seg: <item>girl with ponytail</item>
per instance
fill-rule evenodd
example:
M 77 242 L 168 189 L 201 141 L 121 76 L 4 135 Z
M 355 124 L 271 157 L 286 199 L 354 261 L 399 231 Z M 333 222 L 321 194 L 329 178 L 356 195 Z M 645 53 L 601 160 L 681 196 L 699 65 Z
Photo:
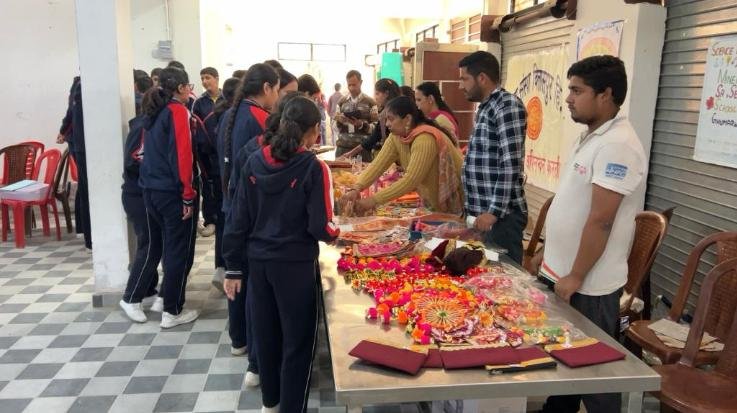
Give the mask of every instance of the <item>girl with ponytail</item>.
M 250 140 L 263 133 L 266 118 L 279 97 L 279 77 L 277 71 L 272 67 L 266 64 L 261 63 L 252 65 L 248 70 L 235 97 L 232 111 L 225 117 L 222 142 L 218 142 L 218 151 L 222 164 L 221 170 L 224 192 L 224 199 L 223 208 L 227 213 L 235 186 L 230 184 L 234 158 L 240 149 Z
M 359 210 L 370 210 L 379 204 L 385 203 L 412 191 L 416 190 L 431 209 L 438 212 L 461 214 L 463 206 L 463 195 L 461 183 L 461 170 L 463 159 L 461 152 L 453 143 L 448 132 L 426 117 L 409 97 L 401 96 L 388 102 L 385 109 L 387 126 L 391 132 L 380 152 L 370 165 L 359 177 L 353 189 L 344 195 L 346 201 L 356 201 L 354 205 Z M 398 163 L 405 171 L 402 178 L 368 198 L 358 200 L 360 191 L 372 185 L 376 179 L 394 163 Z
M 240 83 L 231 108 L 224 115 L 218 133 L 218 153 L 220 162 L 223 192 L 223 216 L 228 216 L 232 199 L 237 182 L 229 178 L 233 175 L 235 157 L 249 141 L 264 133 L 266 118 L 278 99 L 280 86 L 278 73 L 272 66 L 260 63 L 251 66 Z M 232 342 L 231 353 L 235 355 L 242 355 L 248 350 L 249 366 L 245 378 L 245 385 L 250 388 L 259 385 L 259 371 L 256 346 L 252 344 L 253 329 L 250 323 L 250 308 L 247 284 L 244 284 L 242 289 L 228 303 L 230 325 L 229 330 Z M 223 292 L 223 280 L 213 278 L 213 284 Z
M 451 133 L 451 138 L 456 146 L 458 145 L 459 128 L 457 119 L 452 110 L 443 99 L 437 84 L 433 82 L 424 82 L 417 86 L 415 96 L 415 100 L 418 107 L 427 118 L 434 120 L 441 126 Z
M 340 233 L 332 221 L 332 187 L 329 168 L 309 150 L 318 137 L 321 117 L 315 102 L 299 95 L 288 102 L 281 115 L 277 131 L 268 145 L 252 155 L 241 169 L 231 211 L 227 219 L 224 240 L 224 253 L 227 268 L 225 290 L 231 300 L 243 286 L 243 274 L 248 273 L 253 329 L 259 333 L 254 336 L 260 372 L 263 412 L 306 412 L 309 384 L 317 329 L 318 295 L 316 263 L 319 251 L 318 241 L 332 242 Z
M 251 309 L 246 305 L 251 301 L 250 297 L 246 297 L 248 288 L 244 288 L 237 292 L 232 300 L 228 300 L 229 320 L 229 333 L 232 345 L 231 353 L 235 355 L 242 355 L 248 349 L 249 366 L 245 378 L 246 387 L 253 387 L 259 383 L 259 372 L 257 355 L 258 351 L 253 339 L 254 335 L 251 319 Z M 244 147 L 240 149 L 235 158 L 231 180 L 236 186 L 240 179 L 240 171 L 250 156 L 269 144 L 271 139 L 277 131 L 280 123 L 281 115 L 287 103 L 295 97 L 302 95 L 294 90 L 281 97 L 276 111 L 271 113 L 266 120 L 266 130 L 264 134 L 248 141 Z M 223 271 L 223 276 L 218 280 L 221 290 L 225 276 Z M 217 244 L 216 238 L 216 248 L 222 248 L 221 244 Z
M 163 251 L 152 251 L 153 256 L 163 256 L 162 264 L 165 275 L 162 285 L 163 307 L 161 328 L 169 328 L 194 321 L 199 315 L 196 310 L 183 309 L 187 277 L 192 265 L 197 212 L 193 153 L 189 111 L 185 105 L 191 92 L 191 86 L 185 71 L 170 67 L 161 71 L 159 78 L 159 88 L 151 89 L 146 97 L 143 109 L 147 117 L 144 135 L 144 151 L 139 180 L 147 213 L 151 216 L 151 249 L 160 248 L 163 242 Z M 137 274 L 139 279 L 133 284 L 133 298 L 129 298 L 127 306 L 121 300 L 121 306 L 134 321 L 142 322 L 146 320 L 138 301 L 140 287 L 146 289 L 150 284 L 150 276 L 155 270 Z

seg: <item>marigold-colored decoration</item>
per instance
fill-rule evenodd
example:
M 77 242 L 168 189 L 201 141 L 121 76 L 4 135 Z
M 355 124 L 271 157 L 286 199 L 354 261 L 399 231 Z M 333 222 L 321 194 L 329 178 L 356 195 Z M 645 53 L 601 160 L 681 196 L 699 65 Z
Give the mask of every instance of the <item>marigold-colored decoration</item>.
M 534 140 L 539 138 L 543 125 L 543 108 L 542 103 L 539 98 L 536 96 L 529 100 L 526 106 L 527 116 L 527 127 L 526 134 L 529 139 Z
M 445 330 L 451 330 L 458 327 L 463 324 L 465 317 L 467 311 L 455 300 L 451 300 L 439 298 L 432 298 L 422 302 L 420 309 L 424 321 L 434 328 Z

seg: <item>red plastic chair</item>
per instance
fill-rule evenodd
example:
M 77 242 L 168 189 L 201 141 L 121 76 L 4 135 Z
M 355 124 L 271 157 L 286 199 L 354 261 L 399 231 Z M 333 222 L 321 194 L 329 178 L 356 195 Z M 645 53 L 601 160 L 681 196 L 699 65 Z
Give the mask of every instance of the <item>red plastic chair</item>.
M 15 242 L 17 248 L 25 248 L 25 209 L 32 206 L 36 205 L 40 207 L 43 227 L 43 232 L 45 236 L 50 236 L 49 219 L 49 214 L 48 207 L 51 206 L 54 214 L 56 227 L 57 239 L 61 241 L 61 233 L 59 221 L 58 211 L 54 194 L 54 181 L 61 157 L 61 152 L 57 149 L 50 149 L 42 154 L 36 163 L 33 178 L 35 181 L 39 176 L 43 162 L 46 161 L 43 183 L 48 185 L 46 192 L 36 200 L 17 200 L 4 198 L 0 201 L 0 205 L 2 209 L 2 241 L 6 241 L 9 224 L 9 207 L 13 210 Z

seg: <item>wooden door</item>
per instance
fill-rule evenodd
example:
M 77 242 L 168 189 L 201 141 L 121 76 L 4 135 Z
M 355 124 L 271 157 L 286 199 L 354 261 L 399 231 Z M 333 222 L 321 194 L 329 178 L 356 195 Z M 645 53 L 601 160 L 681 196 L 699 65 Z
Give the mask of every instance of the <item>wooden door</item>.
M 414 60 L 413 87 L 425 81 L 437 82 L 444 99 L 459 120 L 459 139 L 461 146 L 466 145 L 472 130 L 474 121 L 475 103 L 467 101 L 460 87 L 458 63 L 462 58 L 471 53 L 480 50 L 480 44 L 441 44 L 433 42 L 419 42 L 416 47 Z

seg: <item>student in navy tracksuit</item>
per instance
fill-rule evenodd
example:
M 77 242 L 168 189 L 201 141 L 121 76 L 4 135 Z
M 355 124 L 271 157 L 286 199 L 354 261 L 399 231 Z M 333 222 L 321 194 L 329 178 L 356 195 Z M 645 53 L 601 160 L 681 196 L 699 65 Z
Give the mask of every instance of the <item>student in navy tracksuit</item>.
M 143 192 L 139 186 L 140 166 L 143 159 L 145 114 L 140 114 L 129 121 L 129 132 L 125 144 L 123 181 L 122 190 L 122 203 L 128 219 L 132 223 L 136 236 L 136 254 L 130 269 L 129 277 L 124 295 L 119 305 L 130 319 L 137 322 L 146 322 L 147 318 L 142 307 L 143 298 L 157 296 L 156 288 L 159 278 L 157 269 L 162 253 L 162 238 L 161 229 L 154 218 L 147 212 L 143 198 Z M 152 307 L 153 311 L 161 311 L 163 304 L 161 297 L 156 297 L 156 301 Z M 144 102 L 150 98 L 150 94 L 144 96 Z
M 238 182 L 240 170 L 251 155 L 259 151 L 264 147 L 269 145 L 271 140 L 276 133 L 280 124 L 281 116 L 287 104 L 296 97 L 301 96 L 305 96 L 300 92 L 295 91 L 282 95 L 279 99 L 276 111 L 271 113 L 267 118 L 265 124 L 265 130 L 263 134 L 258 136 L 254 139 L 249 140 L 244 147 L 240 149 L 235 159 L 231 181 Z
M 214 109 L 217 103 L 224 100 L 222 93 L 219 87 L 219 76 L 217 70 L 212 67 L 205 67 L 200 72 L 201 83 L 205 91 L 193 104 L 192 114 L 197 127 L 193 132 L 198 160 L 201 168 L 202 176 L 202 207 L 203 225 L 198 227 L 199 234 L 207 237 L 212 236 L 215 232 L 218 211 L 222 208 L 222 189 L 220 185 L 220 174 L 217 159 L 217 153 L 215 144 L 217 123 L 214 118 Z
M 219 127 L 222 119 L 233 102 L 240 79 L 230 78 L 224 82 L 222 92 L 222 99 L 218 100 L 213 109 L 212 114 L 206 117 L 204 124 L 209 136 L 213 138 L 213 152 L 210 161 L 213 166 L 213 170 L 217 171 L 211 182 L 216 191 L 216 207 L 217 205 L 215 224 L 215 273 L 213 277 L 213 283 L 222 286 L 222 282 L 225 272 L 225 263 L 222 257 L 222 237 L 225 218 L 222 208 L 222 189 L 218 157 L 217 151 L 215 150 Z
M 247 270 L 254 326 L 261 380 L 263 412 L 306 412 L 311 370 L 317 335 L 318 304 L 315 264 L 319 252 L 318 241 L 333 241 L 340 232 L 332 222 L 332 187 L 328 167 L 308 150 L 318 138 L 321 116 L 315 103 L 304 97 L 297 97 L 287 105 L 282 115 L 279 129 L 269 145 L 251 156 L 242 168 L 231 210 L 226 219 L 224 250 L 227 268 L 225 287 L 227 296 L 232 299 L 243 286 L 243 276 Z
M 197 195 L 194 185 L 195 173 L 189 112 L 184 104 L 191 90 L 186 72 L 175 68 L 167 68 L 161 71 L 159 82 L 160 88 L 151 90 L 151 102 L 143 108 L 147 118 L 145 137 L 145 154 L 140 170 L 140 182 L 147 211 L 160 227 L 163 241 L 163 268 L 165 276 L 162 285 L 164 304 L 161 327 L 167 328 L 194 321 L 199 315 L 196 310 L 183 309 L 187 277 L 192 265 L 196 218 L 196 204 Z
M 224 117 L 219 131 L 218 150 L 225 192 L 223 203 L 223 211 L 227 217 L 236 182 L 231 182 L 230 177 L 233 171 L 233 161 L 240 149 L 264 132 L 266 118 L 279 97 L 279 78 L 275 69 L 265 64 L 255 64 L 249 68 L 234 101 L 234 105 Z M 253 331 L 250 326 L 250 311 L 247 281 L 235 298 L 228 301 L 229 320 L 232 354 L 241 355 L 248 351 L 249 365 L 245 378 L 245 384 L 249 387 L 257 386 L 259 382 L 258 371 L 257 346 L 253 342 Z M 219 286 L 222 290 L 222 280 Z
M 69 103 L 66 115 L 62 123 L 60 134 L 57 138 L 58 143 L 62 136 L 69 143 L 70 154 L 77 165 L 78 179 L 77 192 L 75 198 L 75 219 L 76 233 L 84 235 L 84 242 L 87 249 L 92 249 L 87 172 L 86 163 L 82 99 L 81 82 L 79 77 L 75 77 L 73 84 L 70 90 Z

